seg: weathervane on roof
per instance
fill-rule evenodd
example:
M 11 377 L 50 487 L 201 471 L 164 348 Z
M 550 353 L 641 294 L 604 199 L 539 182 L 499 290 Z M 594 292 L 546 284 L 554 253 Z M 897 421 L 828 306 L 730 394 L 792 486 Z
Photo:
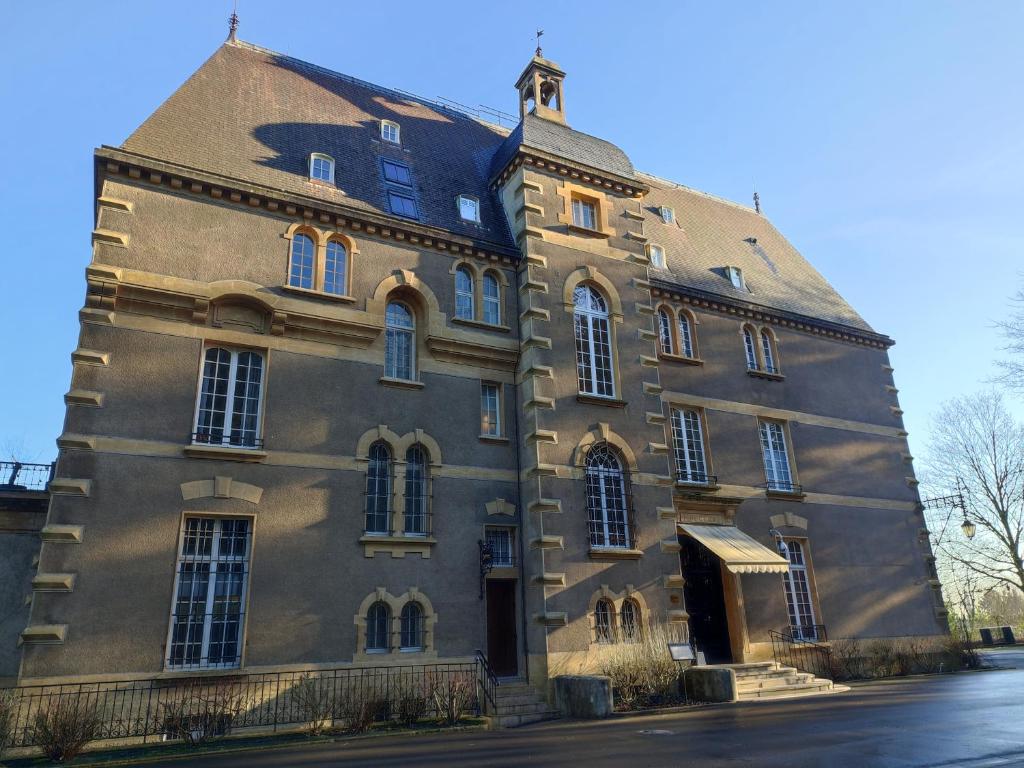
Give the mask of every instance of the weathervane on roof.
M 237 0 L 234 1 L 232 14 L 229 18 L 229 34 L 227 39 L 232 42 L 236 41 L 237 31 L 239 24 L 239 18 L 237 12 Z
M 761 213 L 760 198 L 758 193 L 755 188 L 753 195 L 753 200 L 755 212 L 759 214 Z
M 536 49 L 536 56 L 543 58 L 542 57 L 541 38 L 544 34 L 544 30 L 538 28 L 536 31 L 537 46 Z

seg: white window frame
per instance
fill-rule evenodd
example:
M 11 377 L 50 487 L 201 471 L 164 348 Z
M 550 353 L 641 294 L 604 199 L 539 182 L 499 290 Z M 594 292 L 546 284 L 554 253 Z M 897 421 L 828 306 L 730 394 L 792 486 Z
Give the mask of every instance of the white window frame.
M 704 439 L 702 414 L 696 409 L 687 407 L 671 408 L 671 425 L 677 482 L 704 485 L 710 482 Z M 687 414 L 692 414 L 693 418 L 687 424 Z
M 496 568 L 510 568 L 515 566 L 515 528 L 507 526 L 486 526 L 485 531 L 485 542 L 492 545 L 492 565 Z M 499 552 L 499 548 L 494 546 L 493 542 L 503 537 L 506 539 L 507 547 L 503 546 L 502 549 L 507 549 L 507 557 L 501 558 L 503 552 Z
M 313 181 L 319 181 L 330 184 L 334 184 L 335 178 L 335 162 L 333 158 L 327 154 L 314 152 L 310 154 L 309 167 L 309 178 Z M 328 168 L 327 178 L 322 178 L 315 175 L 314 170 L 318 160 L 326 163 Z
M 382 120 L 380 124 L 380 136 L 383 141 L 397 145 L 401 145 L 401 130 L 400 125 L 396 122 L 388 120 Z
M 759 363 L 756 346 L 757 343 L 754 337 L 754 330 L 748 326 L 744 326 L 742 330 L 746 364 L 748 371 L 755 371 L 759 370 Z
M 657 310 L 659 352 L 665 355 L 671 355 L 675 354 L 675 348 L 673 336 L 672 321 L 672 313 L 668 308 L 663 306 Z
M 779 422 L 761 420 L 759 424 L 759 432 L 763 458 L 767 489 L 771 491 L 793 492 L 795 484 L 788 450 L 785 425 Z
M 416 381 L 416 345 L 417 341 L 416 328 L 416 314 L 409 305 L 402 301 L 392 300 L 387 303 L 385 311 L 386 319 L 385 358 L 385 376 L 389 378 L 407 381 Z M 408 358 L 409 378 L 399 376 L 399 364 L 397 358 L 397 353 L 393 356 L 388 354 L 392 344 L 396 343 L 400 335 L 408 338 L 408 345 L 409 353 Z M 410 315 L 410 326 L 401 326 L 392 324 L 387 311 L 391 304 L 395 304 L 405 309 Z
M 675 213 L 674 208 L 666 206 L 659 206 L 659 215 L 664 224 L 672 224 L 675 220 Z
M 572 197 L 571 202 L 573 225 L 580 228 L 597 231 L 598 218 L 598 202 L 577 197 Z M 588 224 L 588 211 L 590 220 Z
M 502 385 L 496 382 L 481 381 L 481 437 L 501 437 L 503 424 L 502 413 Z M 489 396 L 493 392 L 493 408 L 492 410 Z M 484 427 L 490 417 L 490 431 Z
M 483 322 L 495 325 L 500 325 L 501 321 L 501 282 L 492 271 L 486 271 L 481 278 L 481 287 L 483 318 Z M 488 284 L 493 284 L 495 292 L 493 296 L 488 295 Z M 493 314 L 493 319 L 489 319 L 488 314 Z
M 475 319 L 476 313 L 475 290 L 475 282 L 473 272 L 463 263 L 456 268 L 454 277 L 455 289 L 455 317 L 459 319 L 471 320 Z M 468 288 L 460 285 L 460 280 L 463 276 L 468 282 Z
M 202 351 L 194 414 L 192 444 L 220 446 L 248 450 L 260 450 L 262 440 L 262 415 L 264 402 L 267 367 L 267 356 L 264 351 L 246 348 L 237 348 L 215 344 L 207 344 Z M 230 355 L 228 376 L 225 392 L 225 405 L 221 427 L 211 426 L 206 428 L 211 434 L 218 429 L 222 434 L 219 442 L 212 439 L 202 440 L 198 438 L 200 431 L 200 421 L 203 411 L 202 406 L 208 353 L 215 349 L 226 351 Z M 257 394 L 253 445 L 247 445 L 243 442 L 233 442 L 232 420 L 235 415 L 237 397 L 236 392 L 239 356 L 246 353 L 254 354 L 260 361 L 259 389 Z M 243 395 L 243 400 L 249 400 L 248 395 Z
M 478 198 L 470 195 L 459 195 L 457 199 L 457 207 L 462 220 L 480 224 L 480 202 Z M 472 205 L 472 216 L 466 216 L 465 206 Z
M 693 359 L 696 352 L 694 342 L 694 328 L 695 322 L 685 310 L 679 310 L 677 314 L 677 327 L 679 339 L 679 353 L 681 356 Z
M 778 368 L 775 357 L 774 348 L 775 350 L 774 340 L 771 333 L 768 329 L 761 329 L 759 334 L 762 354 L 763 370 L 768 373 L 778 373 Z
M 245 643 L 246 617 L 254 522 L 254 518 L 242 516 L 227 516 L 187 515 L 182 518 L 177 553 L 169 622 L 166 643 L 165 668 L 177 670 L 208 669 L 227 669 L 240 667 Z M 196 663 L 174 663 L 172 659 L 174 631 L 179 590 L 183 567 L 188 562 L 208 562 L 209 566 L 203 617 L 203 629 L 200 647 L 200 661 Z M 242 564 L 240 593 L 238 599 L 237 653 L 234 661 L 211 664 L 201 661 L 208 658 L 213 626 L 212 604 L 217 595 L 219 567 L 233 564 Z M 190 520 L 213 520 L 213 528 L 210 555 L 185 555 L 185 548 L 187 527 Z M 222 556 L 220 550 L 223 534 L 224 521 L 246 521 L 247 527 L 245 538 L 245 554 L 241 557 L 232 555 Z
M 739 290 L 748 290 L 744 278 L 742 269 L 734 266 L 727 266 L 726 269 L 727 276 L 733 286 Z
M 783 576 L 784 586 L 792 633 L 795 639 L 801 640 L 818 641 L 816 622 L 806 548 L 802 542 L 791 539 L 785 539 L 789 569 Z M 802 611 L 798 600 L 805 597 L 806 612 Z M 799 552 L 799 563 L 794 561 L 794 544 Z M 802 585 L 797 574 L 802 574 Z
M 316 286 L 317 270 L 316 258 L 318 247 L 317 241 L 309 233 L 300 231 L 293 235 L 289 244 L 289 260 L 287 280 L 289 286 L 307 290 L 315 290 Z M 296 255 L 301 259 L 298 272 L 296 273 Z M 306 272 L 306 262 L 308 258 L 308 285 L 302 284 L 307 281 Z M 304 243 L 308 241 L 310 251 L 307 253 Z M 296 254 L 296 248 L 302 245 L 301 252 Z
M 579 393 L 591 396 L 614 399 L 616 390 L 615 373 L 614 343 L 607 299 L 600 292 L 588 285 L 579 285 L 574 292 L 574 333 L 576 346 L 577 376 Z M 608 360 L 608 376 L 606 384 L 608 391 L 602 392 L 598 386 L 600 369 L 597 362 L 599 356 Z M 591 308 L 589 299 L 591 295 L 599 298 L 602 309 Z M 607 343 L 596 340 L 599 335 L 607 339 Z M 584 303 L 580 300 L 585 294 L 588 298 Z M 586 338 L 582 338 L 581 333 L 583 329 L 586 333 Z M 582 358 L 582 353 L 586 353 L 586 360 Z
M 648 258 L 652 266 L 656 268 L 662 269 L 666 268 L 666 253 L 664 247 L 658 244 L 650 244 L 647 246 L 648 252 Z M 658 258 L 654 257 L 656 253 L 659 254 Z

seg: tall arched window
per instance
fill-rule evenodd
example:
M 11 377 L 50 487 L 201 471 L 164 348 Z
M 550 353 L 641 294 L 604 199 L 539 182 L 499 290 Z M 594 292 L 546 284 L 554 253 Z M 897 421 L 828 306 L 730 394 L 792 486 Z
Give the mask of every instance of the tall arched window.
M 777 373 L 777 368 L 774 351 L 774 341 L 770 331 L 763 329 L 760 334 L 761 339 L 764 370 L 769 373 Z
M 312 290 L 314 285 L 315 245 L 313 240 L 310 236 L 299 233 L 292 236 L 291 247 L 289 277 L 289 286 Z
M 795 639 L 816 640 L 817 634 L 807 575 L 807 566 L 801 544 L 796 541 L 788 541 L 787 546 L 790 564 L 788 571 L 783 577 L 792 633 Z
M 415 323 L 413 314 L 405 304 L 393 301 L 387 305 L 386 316 L 386 342 L 385 375 L 392 378 L 410 380 L 414 379 L 415 335 Z
M 405 482 L 405 495 L 404 530 L 405 534 L 422 535 L 429 533 L 428 518 L 428 463 L 426 451 L 419 445 L 412 445 L 406 453 Z
M 678 316 L 678 323 L 679 341 L 680 349 L 679 354 L 685 357 L 691 358 L 695 358 L 695 352 L 693 340 L 693 331 L 690 319 L 685 311 L 680 310 Z
M 343 243 L 337 240 L 330 240 L 326 247 L 326 257 L 324 273 L 324 292 L 339 295 L 345 295 L 347 284 L 347 251 Z
M 630 597 L 623 601 L 620 614 L 622 638 L 625 642 L 639 642 L 641 639 L 641 610 L 638 603 Z
M 369 462 L 367 470 L 366 501 L 366 532 L 374 534 L 390 534 L 390 516 L 392 461 L 391 451 L 385 443 L 377 442 L 369 449 Z
M 401 628 L 400 650 L 405 651 L 420 651 L 424 648 L 423 631 L 423 612 L 418 602 L 408 602 L 403 607 L 400 618 Z
M 203 375 L 197 407 L 193 441 L 197 443 L 214 444 L 247 448 L 260 447 L 260 416 L 263 376 L 263 358 L 261 354 L 248 350 L 232 350 L 211 346 L 204 354 Z
M 390 651 L 391 646 L 390 629 L 390 611 L 386 603 L 379 601 L 372 604 L 368 611 L 366 619 L 366 652 L 371 653 L 384 653 Z
M 592 547 L 615 547 L 628 549 L 631 544 L 628 515 L 627 483 L 620 459 L 605 442 L 592 447 L 586 458 L 586 489 L 590 542 Z
M 496 325 L 501 322 L 500 299 L 500 288 L 498 279 L 492 273 L 485 273 L 482 282 L 483 306 L 483 320 L 484 322 Z
M 756 349 L 753 332 L 748 326 L 743 327 L 743 336 L 747 370 L 758 370 L 758 362 Z
M 455 317 L 471 320 L 475 318 L 473 277 L 468 268 L 463 266 L 456 269 L 455 276 L 456 300 L 456 308 Z
M 605 298 L 590 285 L 580 285 L 574 289 L 574 320 L 579 392 L 605 397 L 614 397 L 613 370 L 609 315 Z
M 603 644 L 609 644 L 613 642 L 614 634 L 614 607 L 610 600 L 603 598 L 597 601 L 595 608 L 595 638 L 598 643 Z
M 673 354 L 673 345 L 671 321 L 668 311 L 664 308 L 659 308 L 658 313 L 659 347 L 661 352 L 668 355 Z

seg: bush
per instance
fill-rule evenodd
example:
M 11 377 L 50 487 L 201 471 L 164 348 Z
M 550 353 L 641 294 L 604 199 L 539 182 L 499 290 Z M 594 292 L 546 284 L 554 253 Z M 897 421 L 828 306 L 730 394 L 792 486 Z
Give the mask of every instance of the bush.
M 407 680 L 399 683 L 396 689 L 396 700 L 394 704 L 395 713 L 400 723 L 407 726 L 412 726 L 426 715 L 431 692 L 424 684 L 418 683 L 414 680 Z
M 331 686 L 319 678 L 303 674 L 291 690 L 291 697 L 303 720 L 308 723 L 308 733 L 313 736 L 319 735 L 335 715 Z
M 339 703 L 337 715 L 344 721 L 346 729 L 353 733 L 363 733 L 367 731 L 377 717 L 381 709 L 381 702 L 374 700 L 359 697 L 349 694 Z
M 623 642 L 608 648 L 602 660 L 601 673 L 611 678 L 616 709 L 622 710 L 669 705 L 682 701 L 679 690 L 680 667 L 669 655 L 667 648 L 668 642 L 679 642 L 678 633 L 663 625 L 651 625 L 646 628 L 639 642 Z
M 15 720 L 19 704 L 19 698 L 15 690 L 0 690 L 0 758 L 13 739 L 14 735 Z
M 831 661 L 833 679 L 839 681 L 855 679 L 871 679 L 953 671 L 964 668 L 977 668 L 980 664 L 980 659 L 973 645 L 951 635 L 932 639 L 915 637 L 861 641 L 850 639 L 838 639 L 832 642 Z
M 864 653 L 858 641 L 846 637 L 833 642 L 830 656 L 832 679 L 838 681 L 844 681 L 863 677 Z
M 32 739 L 52 762 L 64 762 L 72 759 L 80 753 L 85 745 L 99 735 L 101 722 L 95 706 L 83 701 L 79 698 L 61 697 L 54 703 L 36 713 L 33 724 Z
M 475 693 L 475 681 L 459 675 L 447 675 L 441 678 L 433 678 L 430 682 L 431 694 L 439 720 L 444 724 L 449 726 L 457 724 L 467 709 Z
M 171 694 L 171 699 L 160 704 L 158 715 L 168 738 L 181 738 L 190 746 L 196 746 L 230 732 L 232 721 L 245 707 L 245 697 L 227 684 L 205 684 L 201 681 L 189 682 Z

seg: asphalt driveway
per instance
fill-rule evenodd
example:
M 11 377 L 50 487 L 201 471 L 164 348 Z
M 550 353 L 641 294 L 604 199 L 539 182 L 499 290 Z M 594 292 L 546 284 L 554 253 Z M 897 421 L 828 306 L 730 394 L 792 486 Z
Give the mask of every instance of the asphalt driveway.
M 962 766 L 968 768 L 1024 765 L 1024 651 L 1013 650 L 991 655 L 996 663 L 1019 665 L 1018 669 L 908 679 L 858 686 L 846 693 L 801 700 L 721 705 L 671 714 L 615 718 L 603 721 L 558 721 L 504 731 L 368 739 L 190 759 L 186 764 L 208 768 L 247 768 L 343 766 L 570 766 L 743 766 L 770 768 L 785 766 L 876 767 Z M 182 760 L 150 765 L 183 766 Z

